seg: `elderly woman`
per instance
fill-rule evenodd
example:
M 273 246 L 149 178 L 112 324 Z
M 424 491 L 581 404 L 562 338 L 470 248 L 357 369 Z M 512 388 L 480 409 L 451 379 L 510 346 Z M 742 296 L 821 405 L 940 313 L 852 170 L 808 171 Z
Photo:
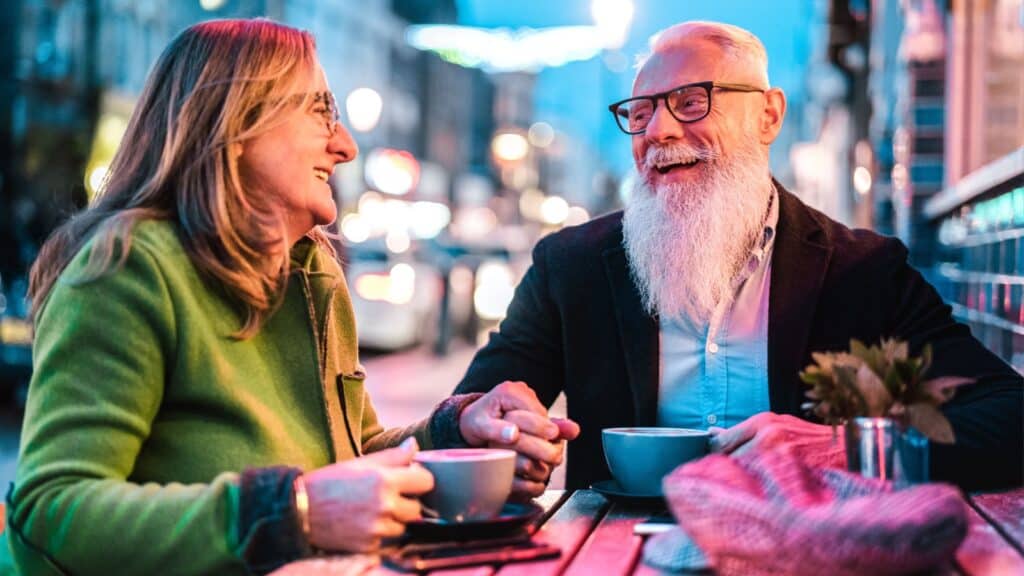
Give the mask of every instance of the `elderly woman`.
M 579 429 L 569 421 L 552 422 L 533 394 L 522 383 L 507 383 L 493 393 L 448 398 L 426 420 L 401 430 L 383 430 L 364 388 L 351 305 L 344 278 L 321 226 L 333 222 L 337 211 L 328 181 L 336 164 L 353 160 L 358 150 L 339 117 L 309 34 L 266 20 L 208 21 L 185 30 L 169 45 L 151 72 L 98 201 L 54 232 L 32 269 L 31 295 L 35 308 L 34 373 L 28 397 L 16 481 L 8 495 L 8 541 L 18 567 L 25 573 L 125 574 L 265 572 L 317 549 L 368 551 L 421 515 L 416 497 L 432 488 L 433 477 L 411 460 L 417 446 L 503 445 L 519 451 L 517 493 L 536 495 L 563 454 L 558 438 L 574 438 Z

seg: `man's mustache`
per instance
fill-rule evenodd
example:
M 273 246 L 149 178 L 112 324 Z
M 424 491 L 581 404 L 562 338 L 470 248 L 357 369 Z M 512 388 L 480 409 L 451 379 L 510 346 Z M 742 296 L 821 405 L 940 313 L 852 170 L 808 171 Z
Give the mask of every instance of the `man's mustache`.
M 721 155 L 716 151 L 707 147 L 698 147 L 680 143 L 665 145 L 657 145 L 649 147 L 644 156 L 642 168 L 646 171 L 652 170 L 659 166 L 690 163 L 696 161 L 712 162 L 718 160 Z

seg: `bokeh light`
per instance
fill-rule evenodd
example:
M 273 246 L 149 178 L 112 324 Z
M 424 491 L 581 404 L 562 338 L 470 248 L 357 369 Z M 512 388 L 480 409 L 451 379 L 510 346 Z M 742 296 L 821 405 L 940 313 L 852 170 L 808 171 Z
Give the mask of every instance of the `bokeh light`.
M 345 101 L 346 111 L 350 127 L 359 132 L 369 132 L 375 128 L 381 116 L 383 105 L 382 98 L 378 92 L 368 87 L 361 87 L 350 92 Z

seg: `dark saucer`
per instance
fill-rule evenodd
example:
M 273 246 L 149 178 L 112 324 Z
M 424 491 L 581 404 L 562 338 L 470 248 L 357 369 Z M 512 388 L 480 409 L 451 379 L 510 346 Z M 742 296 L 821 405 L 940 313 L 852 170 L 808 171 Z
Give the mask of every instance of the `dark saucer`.
M 527 528 L 533 520 L 543 513 L 543 508 L 533 502 L 523 503 L 510 502 L 505 504 L 498 516 L 484 520 L 469 521 L 460 523 L 449 522 L 441 519 L 424 517 L 421 521 L 407 523 L 404 541 L 474 540 L 506 537 L 528 532 Z
M 593 483 L 590 488 L 597 492 L 609 500 L 617 502 L 640 504 L 661 504 L 665 501 L 661 494 L 639 494 L 627 492 L 615 479 L 610 479 Z

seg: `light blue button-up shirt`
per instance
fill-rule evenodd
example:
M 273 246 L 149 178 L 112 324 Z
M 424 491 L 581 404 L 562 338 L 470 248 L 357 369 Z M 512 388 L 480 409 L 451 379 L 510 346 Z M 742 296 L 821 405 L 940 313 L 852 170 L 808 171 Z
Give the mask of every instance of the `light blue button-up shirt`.
M 684 319 L 660 319 L 660 379 L 657 419 L 658 426 L 680 427 L 705 429 L 711 426 L 727 427 L 737 424 L 751 415 L 769 410 L 767 363 L 767 334 L 768 330 L 771 259 L 775 230 L 778 220 L 778 202 L 775 191 L 765 223 L 763 241 L 753 249 L 747 264 L 734 283 L 736 293 L 731 305 L 727 302 L 720 304 L 707 325 L 697 326 Z

